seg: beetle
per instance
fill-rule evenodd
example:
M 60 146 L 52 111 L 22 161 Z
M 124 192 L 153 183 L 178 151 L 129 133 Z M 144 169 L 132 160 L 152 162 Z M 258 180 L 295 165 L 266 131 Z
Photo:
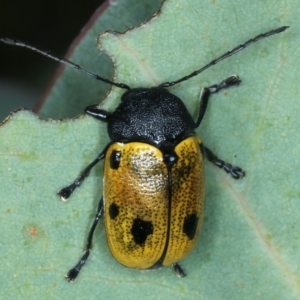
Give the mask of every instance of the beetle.
M 195 121 L 180 98 L 169 92 L 167 88 L 196 76 L 208 68 L 262 39 L 286 30 L 289 26 L 283 26 L 257 36 L 227 52 L 203 67 L 177 80 L 163 83 L 158 86 L 147 88 L 130 88 L 127 84 L 113 82 L 89 71 L 63 58 L 59 58 L 20 41 L 1 38 L 2 42 L 31 49 L 55 60 L 69 65 L 78 69 L 97 79 L 126 90 L 122 96 L 119 106 L 111 113 L 96 106 L 88 106 L 84 113 L 106 123 L 110 141 L 98 157 L 85 168 L 72 184 L 62 189 L 58 193 L 62 200 L 67 200 L 77 187 L 81 185 L 92 169 L 98 162 L 104 160 L 103 196 L 99 202 L 95 218 L 89 233 L 84 253 L 77 264 L 66 275 L 67 281 L 74 281 L 90 255 L 93 235 L 99 219 L 104 215 L 107 241 L 112 255 L 122 264 L 128 267 L 140 269 L 152 269 L 172 265 L 175 273 L 179 278 L 187 275 L 177 262 L 189 254 L 196 244 L 202 227 L 205 192 L 204 175 L 204 156 L 214 164 L 228 173 L 236 180 L 245 177 L 245 171 L 222 160 L 204 145 L 195 132 L 202 122 L 211 95 L 221 90 L 238 85 L 241 81 L 238 76 L 232 75 L 219 83 L 203 88 L 200 96 L 198 117 Z

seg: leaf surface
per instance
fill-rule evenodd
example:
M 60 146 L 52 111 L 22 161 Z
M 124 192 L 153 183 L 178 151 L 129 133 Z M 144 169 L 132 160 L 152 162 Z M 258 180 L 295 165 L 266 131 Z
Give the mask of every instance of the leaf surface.
M 283 1 L 270 2 L 226 1 L 169 0 L 164 3 L 160 14 L 145 24 L 125 34 L 104 34 L 100 39 L 101 48 L 112 56 L 115 68 L 115 80 L 134 87 L 155 85 L 184 76 L 225 52 L 260 33 L 284 25 L 292 26 L 286 32 L 263 40 L 190 80 L 169 89 L 182 99 L 196 118 L 198 108 L 197 101 L 201 88 L 217 83 L 232 74 L 239 74 L 243 84 L 212 96 L 206 116 L 198 132 L 206 145 L 223 159 L 246 170 L 246 178 L 237 182 L 211 164 L 206 163 L 206 182 L 207 190 L 204 226 L 197 247 L 181 264 L 188 274 L 187 278 L 177 279 L 170 268 L 143 272 L 123 267 L 112 258 L 106 243 L 104 229 L 101 222 L 96 231 L 92 255 L 75 283 L 70 285 L 62 276 L 79 260 L 102 190 L 102 165 L 96 167 L 81 188 L 77 190 L 68 202 L 61 202 L 55 194 L 58 190 L 71 182 L 86 165 L 99 154 L 108 141 L 105 125 L 86 116 L 58 121 L 42 121 L 29 111 L 20 111 L 10 116 L 0 129 L 1 223 L 1 243 L 0 296 L 10 299 L 142 299 L 279 299 L 300 299 L 300 283 L 299 254 L 300 250 L 299 191 L 300 147 L 299 139 L 300 113 L 298 74 L 300 69 L 299 43 L 298 1 L 292 0 L 287 4 Z M 80 85 L 83 99 L 93 97 L 92 78 L 85 82 L 66 76 L 69 86 Z M 113 88 L 101 106 L 111 111 L 119 102 L 122 90 Z M 70 108 L 72 96 L 57 85 L 51 97 L 71 101 L 62 110 Z M 86 77 L 78 71 L 67 71 L 81 78 Z M 95 63 L 95 71 L 102 74 L 101 67 Z M 84 58 L 90 61 L 89 53 L 84 50 Z M 43 116 L 51 116 L 51 109 Z M 75 51 L 82 51 L 79 44 Z

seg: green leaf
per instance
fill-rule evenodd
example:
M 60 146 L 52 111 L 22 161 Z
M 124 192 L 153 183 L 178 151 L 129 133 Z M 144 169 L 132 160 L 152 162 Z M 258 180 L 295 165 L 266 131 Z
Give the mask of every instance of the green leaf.
M 42 121 L 29 111 L 20 111 L 10 116 L 0 129 L 1 223 L 0 295 L 6 299 L 142 299 L 289 299 L 300 299 L 300 283 L 299 254 L 300 250 L 299 191 L 300 147 L 299 139 L 300 113 L 298 74 L 300 65 L 299 46 L 298 1 L 259 2 L 242 0 L 237 2 L 225 1 L 170 0 L 165 2 L 159 15 L 140 27 L 125 34 L 104 34 L 100 39 L 101 47 L 114 58 L 116 80 L 134 87 L 155 85 L 182 77 L 257 34 L 284 25 L 292 26 L 288 31 L 259 42 L 192 79 L 170 88 L 171 92 L 182 98 L 195 117 L 198 110 L 197 101 L 201 88 L 217 83 L 233 73 L 238 74 L 242 80 L 242 85 L 213 95 L 205 119 L 198 132 L 206 145 L 223 159 L 246 170 L 246 177 L 238 182 L 209 163 L 205 165 L 207 192 L 204 227 L 197 247 L 181 264 L 188 274 L 187 278 L 177 279 L 170 268 L 143 272 L 126 268 L 114 260 L 108 249 L 102 224 L 97 228 L 91 257 L 74 284 L 69 284 L 62 276 L 78 261 L 93 219 L 102 188 L 102 166 L 96 167 L 81 188 L 77 190 L 68 202 L 61 202 L 55 194 L 58 190 L 71 182 L 86 165 L 99 154 L 108 141 L 104 124 L 86 116 L 60 121 Z M 113 87 L 102 106 L 111 111 L 118 103 L 122 90 Z M 93 97 L 94 89 L 77 79 L 74 84 L 81 86 L 83 98 Z M 55 92 L 58 101 L 69 97 L 65 89 Z M 84 79 L 84 74 L 70 69 L 70 73 Z M 75 77 L 68 77 L 69 85 Z M 99 65 L 99 74 L 103 74 Z M 76 51 L 81 52 L 79 45 Z

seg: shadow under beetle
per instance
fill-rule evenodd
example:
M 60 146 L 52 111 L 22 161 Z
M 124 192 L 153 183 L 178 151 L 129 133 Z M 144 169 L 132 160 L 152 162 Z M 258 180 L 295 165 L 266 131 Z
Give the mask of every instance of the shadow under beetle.
M 195 133 L 195 129 L 199 127 L 204 116 L 210 95 L 224 89 L 238 85 L 241 81 L 237 75 L 230 76 L 218 84 L 203 88 L 200 96 L 198 117 L 195 122 L 181 100 L 166 89 L 167 88 L 197 75 L 206 69 L 240 51 L 263 38 L 285 31 L 289 26 L 284 26 L 259 35 L 238 46 L 201 68 L 177 80 L 163 83 L 156 87 L 148 88 L 131 88 L 123 83 L 117 83 L 101 77 L 63 58 L 59 58 L 19 41 L 7 39 L 0 39 L 4 43 L 28 48 L 60 62 L 74 67 L 97 79 L 127 90 L 121 97 L 121 102 L 113 113 L 91 106 L 86 108 L 85 113 L 99 120 L 107 123 L 107 130 L 111 141 L 93 162 L 89 164 L 71 185 L 60 190 L 58 194 L 63 200 L 67 200 L 76 188 L 80 186 L 96 164 L 104 159 L 103 197 L 99 201 L 96 215 L 88 236 L 85 251 L 78 264 L 66 274 L 67 281 L 74 281 L 88 258 L 91 250 L 94 231 L 103 213 L 108 244 L 113 256 L 122 264 L 128 267 L 142 269 L 151 269 L 171 265 L 179 278 L 186 274 L 177 262 L 184 257 L 195 247 L 202 224 L 205 193 L 203 156 L 236 179 L 244 178 L 245 173 L 242 169 L 227 163 L 217 157 L 212 151 L 205 147 Z

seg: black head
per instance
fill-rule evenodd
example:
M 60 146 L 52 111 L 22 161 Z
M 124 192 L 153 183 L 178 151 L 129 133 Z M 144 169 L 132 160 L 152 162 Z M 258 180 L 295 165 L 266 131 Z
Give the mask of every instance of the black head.
M 172 142 L 176 141 L 182 137 L 194 132 L 195 123 L 187 109 L 180 99 L 163 88 L 158 87 L 152 88 L 140 88 L 132 89 L 124 93 L 121 99 L 121 103 L 110 116 L 108 122 L 108 133 L 112 141 L 144 141 L 158 145 L 164 142 Z

